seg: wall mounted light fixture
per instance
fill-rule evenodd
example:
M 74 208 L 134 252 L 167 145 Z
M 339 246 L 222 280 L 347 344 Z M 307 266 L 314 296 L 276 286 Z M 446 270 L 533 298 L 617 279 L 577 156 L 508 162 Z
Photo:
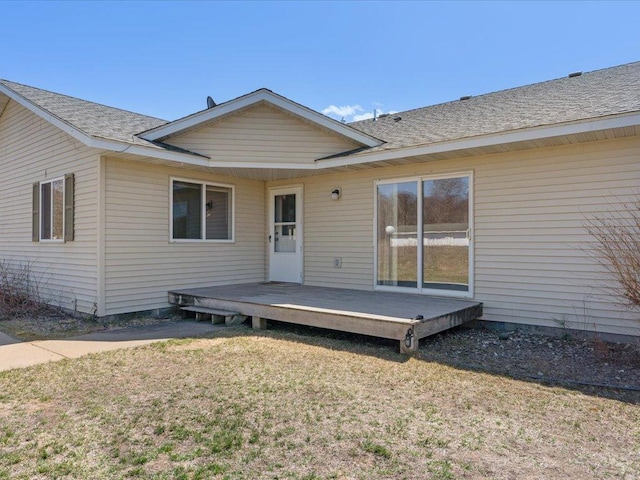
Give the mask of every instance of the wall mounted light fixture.
M 341 196 L 342 192 L 340 187 L 336 187 L 338 188 L 334 188 L 331 193 L 331 199 L 334 200 L 338 200 Z

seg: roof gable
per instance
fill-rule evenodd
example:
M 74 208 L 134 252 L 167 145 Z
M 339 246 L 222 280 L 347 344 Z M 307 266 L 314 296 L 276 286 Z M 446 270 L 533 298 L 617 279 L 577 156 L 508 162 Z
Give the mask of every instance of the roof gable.
M 206 155 L 210 160 L 212 166 L 226 165 L 246 168 L 250 165 L 255 168 L 289 168 L 313 165 L 316 160 L 329 156 L 355 150 L 361 147 L 361 144 L 329 130 L 320 128 L 314 123 L 308 122 L 268 102 L 259 102 L 246 108 L 234 111 L 234 115 L 228 115 L 187 130 L 183 130 L 177 135 L 165 138 L 163 142 Z
M 163 140 L 190 130 L 207 124 L 218 119 L 260 103 L 270 104 L 304 120 L 309 123 L 344 137 L 363 146 L 372 147 L 381 145 L 383 141 L 312 110 L 266 89 L 261 89 L 251 93 L 202 111 L 149 130 L 140 134 L 141 138 L 152 141 Z
M 535 148 L 557 143 L 573 143 L 640 134 L 640 61 L 628 64 L 460 100 L 398 113 L 373 120 L 343 124 L 265 89 L 259 90 L 214 107 L 171 122 L 11 82 L 0 80 L 0 115 L 11 99 L 86 145 L 100 150 L 206 167 L 228 168 L 225 164 L 232 163 L 234 169 L 290 169 L 292 162 L 297 169 L 320 170 L 336 167 L 403 161 L 416 157 L 452 155 L 474 155 L 512 149 Z M 343 142 L 344 149 L 309 162 L 309 155 L 294 162 L 236 161 L 230 162 L 221 159 L 215 150 L 207 154 L 186 150 L 178 138 L 187 138 L 198 129 L 228 122 L 250 109 L 261 105 L 275 109 Z

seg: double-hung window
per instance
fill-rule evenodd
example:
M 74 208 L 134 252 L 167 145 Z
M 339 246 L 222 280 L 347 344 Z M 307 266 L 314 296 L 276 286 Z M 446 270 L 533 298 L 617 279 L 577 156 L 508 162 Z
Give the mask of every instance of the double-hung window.
M 187 180 L 171 179 L 171 240 L 175 241 L 188 240 L 199 240 L 229 242 L 233 241 L 233 231 L 234 189 L 232 185 L 214 184 Z
M 74 175 L 70 174 L 61 177 L 39 182 L 33 185 L 33 219 L 32 240 L 38 242 L 60 242 L 73 240 L 74 202 Z

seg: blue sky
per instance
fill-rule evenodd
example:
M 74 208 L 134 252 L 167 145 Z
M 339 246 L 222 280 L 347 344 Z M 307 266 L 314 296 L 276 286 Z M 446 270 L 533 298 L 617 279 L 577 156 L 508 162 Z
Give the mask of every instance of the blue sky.
M 167 2 L 0 2 L 1 78 L 171 120 L 205 108 L 207 94 L 221 103 L 264 86 L 320 112 L 333 105 L 350 109 L 334 109 L 333 117 L 353 120 L 355 115 L 405 110 L 564 76 L 573 71 L 588 71 L 640 60 L 640 2 Z

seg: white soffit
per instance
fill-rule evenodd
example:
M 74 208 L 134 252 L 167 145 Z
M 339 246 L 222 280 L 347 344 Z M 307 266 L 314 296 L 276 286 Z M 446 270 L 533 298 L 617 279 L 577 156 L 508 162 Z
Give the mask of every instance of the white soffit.
M 142 133 L 138 137 L 151 141 L 160 140 L 206 123 L 223 116 L 248 107 L 260 102 L 269 103 L 305 120 L 350 139 L 364 146 L 373 147 L 381 145 L 383 141 L 348 126 L 272 92 L 266 89 L 262 89 L 257 91 L 194 114 L 147 131 Z

